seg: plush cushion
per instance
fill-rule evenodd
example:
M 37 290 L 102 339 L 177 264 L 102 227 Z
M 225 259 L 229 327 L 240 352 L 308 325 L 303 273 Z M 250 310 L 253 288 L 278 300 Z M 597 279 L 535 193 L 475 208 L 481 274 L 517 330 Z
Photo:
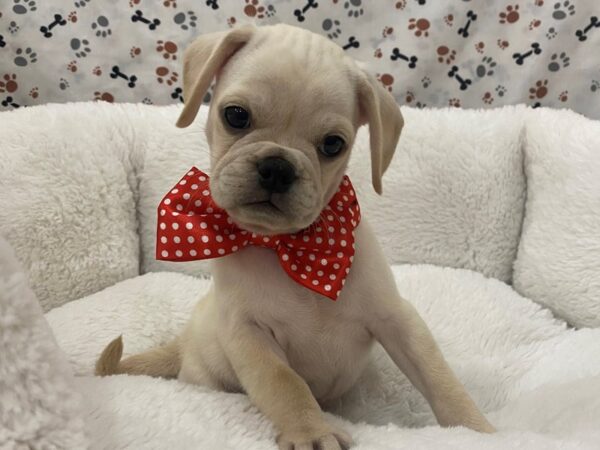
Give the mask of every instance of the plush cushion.
M 525 217 L 518 255 L 515 265 L 515 287 L 524 295 L 550 308 L 558 315 L 576 326 L 600 327 L 600 122 L 590 120 L 571 112 L 560 112 L 544 109 L 529 116 L 527 122 L 525 170 L 528 181 L 528 191 Z
M 370 158 L 366 129 L 362 132 L 354 152 L 350 172 L 365 215 L 371 223 L 389 259 L 394 263 L 425 263 L 476 270 L 488 276 L 509 282 L 519 240 L 526 186 L 522 166 L 523 107 L 506 107 L 500 110 L 486 111 L 446 109 L 436 110 L 402 109 L 406 124 L 394 158 L 384 177 L 382 197 L 377 196 L 371 187 L 370 174 Z
M 17 256 L 28 272 L 31 285 L 45 310 L 99 290 L 116 282 L 137 275 L 139 246 L 134 195 L 136 183 L 128 155 L 133 136 L 122 107 L 104 104 L 65 104 L 30 108 L 2 113 L 0 131 L 0 234 L 4 235 L 14 248 Z
M 85 437 L 80 395 L 74 388 L 73 374 L 64 355 L 59 349 L 35 296 L 29 287 L 24 273 L 15 258 L 12 250 L 6 241 L 0 238 L 0 449 L 84 449 L 89 447 Z
M 423 398 L 377 345 L 373 365 L 356 385 L 333 409 L 342 425 L 352 433 L 360 448 L 378 449 L 401 448 L 439 448 L 498 449 L 518 447 L 557 449 L 593 448 L 600 436 L 600 403 L 594 395 L 600 392 L 600 330 L 569 330 L 564 322 L 554 319 L 549 311 L 521 296 L 504 283 L 471 271 L 430 266 L 405 266 L 393 268 L 400 292 L 413 303 L 431 328 L 450 364 L 476 401 L 503 432 L 492 436 L 483 436 L 464 429 L 445 429 L 430 427 L 418 430 L 405 428 L 435 424 L 435 419 Z M 253 407 L 245 395 L 221 393 L 175 381 L 122 375 L 99 379 L 90 377 L 96 358 L 110 340 L 123 332 L 126 355 L 139 352 L 171 339 L 182 329 L 195 303 L 209 287 L 207 281 L 175 273 L 153 273 L 122 282 L 101 292 L 50 311 L 46 316 L 78 377 L 75 385 L 87 398 L 85 415 L 94 444 L 105 449 L 126 446 L 169 448 L 274 448 L 275 431 L 268 420 Z M 545 398 L 546 406 L 542 412 L 539 408 L 539 397 Z M 565 423 L 555 425 L 558 417 L 569 418 Z M 587 379 L 581 387 L 576 383 L 583 378 Z M 569 395 L 576 391 L 577 402 Z

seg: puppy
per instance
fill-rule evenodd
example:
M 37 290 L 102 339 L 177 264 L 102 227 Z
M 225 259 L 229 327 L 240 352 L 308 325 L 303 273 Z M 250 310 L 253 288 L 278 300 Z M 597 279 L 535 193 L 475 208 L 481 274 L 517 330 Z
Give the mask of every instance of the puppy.
M 275 425 L 279 433 L 277 440 L 280 449 L 339 449 L 351 446 L 349 434 L 326 422 L 320 405 L 341 396 L 356 382 L 368 362 L 371 348 L 377 340 L 427 400 L 441 426 L 465 426 L 484 433 L 493 431 L 445 361 L 428 328 L 413 307 L 398 294 L 392 273 L 367 221 L 363 218 L 353 231 L 356 254 L 336 303 L 296 282 L 282 268 L 275 250 L 254 245 L 213 260 L 213 285 L 208 295 L 199 302 L 184 332 L 167 345 L 121 360 L 123 344 L 119 337 L 104 350 L 95 368 L 99 376 L 122 373 L 171 377 L 225 391 L 244 392 Z M 404 122 L 393 97 L 345 55 L 344 50 L 321 36 L 290 26 L 244 27 L 199 37 L 184 53 L 184 107 L 176 126 L 190 126 L 212 81 L 217 79 L 205 132 L 211 149 L 210 188 L 214 201 L 240 229 L 258 236 L 285 236 L 319 225 L 322 213 L 341 185 L 358 127 L 369 124 L 372 180 L 375 191 L 382 192 L 382 176 L 391 161 Z

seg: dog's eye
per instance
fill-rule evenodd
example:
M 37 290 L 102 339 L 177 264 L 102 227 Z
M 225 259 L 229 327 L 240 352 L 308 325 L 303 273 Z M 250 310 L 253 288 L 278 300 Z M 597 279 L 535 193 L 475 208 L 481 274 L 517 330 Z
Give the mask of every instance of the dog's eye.
M 227 106 L 224 111 L 224 115 L 225 119 L 229 126 L 236 129 L 244 129 L 250 127 L 250 115 L 248 111 L 243 108 L 239 106 Z
M 341 152 L 344 147 L 345 143 L 343 139 L 336 135 L 331 135 L 326 137 L 323 141 L 318 147 L 319 151 L 324 155 L 328 157 L 333 157 L 337 155 Z

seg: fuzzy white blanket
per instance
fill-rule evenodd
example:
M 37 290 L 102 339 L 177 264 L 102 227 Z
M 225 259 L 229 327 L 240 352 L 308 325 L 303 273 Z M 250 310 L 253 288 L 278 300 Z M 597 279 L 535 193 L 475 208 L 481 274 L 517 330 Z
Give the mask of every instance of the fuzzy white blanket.
M 436 267 L 407 265 L 394 268 L 397 282 L 403 295 L 412 301 L 429 324 L 449 361 L 477 402 L 501 432 L 494 435 L 481 435 L 466 429 L 442 429 L 436 426 L 432 414 L 423 399 L 378 347 L 373 365 L 357 386 L 340 401 L 330 418 L 343 424 L 351 433 L 359 449 L 503 449 L 512 448 L 545 449 L 592 449 L 600 447 L 600 329 L 573 330 L 536 304 L 518 295 L 506 284 L 471 271 Z M 69 303 L 46 314 L 59 344 L 66 353 L 77 377 L 74 387 L 83 394 L 87 430 L 94 448 L 131 448 L 274 449 L 275 430 L 244 395 L 221 393 L 179 382 L 145 377 L 115 376 L 102 379 L 91 376 L 94 360 L 109 340 L 123 332 L 127 354 L 137 352 L 167 340 L 181 329 L 193 305 L 207 288 L 209 282 L 177 273 L 152 273 L 126 281 L 83 299 Z

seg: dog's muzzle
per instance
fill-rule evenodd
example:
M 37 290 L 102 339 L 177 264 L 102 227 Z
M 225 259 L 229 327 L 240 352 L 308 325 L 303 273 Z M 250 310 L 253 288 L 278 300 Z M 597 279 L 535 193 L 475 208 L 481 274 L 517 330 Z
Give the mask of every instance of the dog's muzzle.
M 288 191 L 297 178 L 296 171 L 293 165 L 284 158 L 271 156 L 258 161 L 257 166 L 258 177 L 260 186 L 270 193 L 284 193 Z

